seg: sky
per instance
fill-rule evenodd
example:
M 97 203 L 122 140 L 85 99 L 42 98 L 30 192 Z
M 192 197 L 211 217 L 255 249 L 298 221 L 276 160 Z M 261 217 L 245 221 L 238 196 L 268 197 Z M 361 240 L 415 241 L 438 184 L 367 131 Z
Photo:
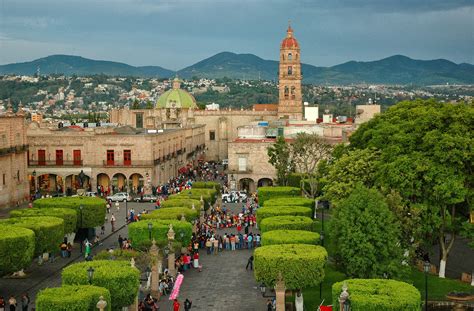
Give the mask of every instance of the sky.
M 474 0 L 0 0 L 0 64 L 28 61 L 54 54 L 77 55 L 94 59 L 118 61 L 137 66 L 146 65 L 156 65 L 175 70 L 180 69 L 220 52 L 251 53 L 266 59 L 278 60 L 279 44 L 285 35 L 289 19 L 302 49 L 301 58 L 303 62 L 318 66 L 331 66 L 352 60 L 363 61 L 378 60 L 398 53 L 417 59 L 432 59 L 445 58 L 457 63 L 466 62 L 474 64 Z

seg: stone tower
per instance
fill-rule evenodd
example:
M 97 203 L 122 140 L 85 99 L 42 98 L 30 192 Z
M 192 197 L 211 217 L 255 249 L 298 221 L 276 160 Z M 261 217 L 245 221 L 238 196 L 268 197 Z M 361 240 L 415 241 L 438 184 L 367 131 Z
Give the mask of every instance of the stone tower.
M 303 116 L 302 96 L 301 87 L 302 74 L 301 74 L 300 51 L 299 45 L 293 34 L 293 30 L 289 24 L 286 38 L 284 38 L 281 44 L 280 51 L 279 76 L 279 97 L 278 114 L 279 118 L 286 118 L 294 120 L 302 120 Z

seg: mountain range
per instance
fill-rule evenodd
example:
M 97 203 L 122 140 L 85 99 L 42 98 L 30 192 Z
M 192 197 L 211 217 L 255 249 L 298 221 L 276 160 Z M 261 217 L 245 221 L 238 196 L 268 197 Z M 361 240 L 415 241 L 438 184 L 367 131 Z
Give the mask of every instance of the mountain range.
M 177 75 L 184 78 L 198 77 L 215 78 L 229 78 L 254 80 L 258 79 L 269 80 L 276 80 L 278 76 L 278 62 L 273 60 L 265 60 L 253 54 L 237 54 L 229 52 L 222 52 L 177 71 L 170 70 L 157 66 L 141 66 L 137 67 L 117 62 L 87 59 L 79 56 L 61 55 L 54 55 L 28 62 L 0 65 L 0 74 L 34 75 L 39 67 L 42 74 L 88 75 L 103 74 L 114 76 L 128 76 L 168 78 Z M 457 64 L 444 59 L 430 60 L 417 60 L 401 55 L 395 55 L 381 60 L 364 62 L 352 61 L 330 67 L 318 67 L 302 63 L 303 83 L 320 84 L 338 84 L 342 85 L 366 83 L 377 84 L 415 84 L 419 85 L 440 84 L 474 84 L 474 65 L 465 63 Z

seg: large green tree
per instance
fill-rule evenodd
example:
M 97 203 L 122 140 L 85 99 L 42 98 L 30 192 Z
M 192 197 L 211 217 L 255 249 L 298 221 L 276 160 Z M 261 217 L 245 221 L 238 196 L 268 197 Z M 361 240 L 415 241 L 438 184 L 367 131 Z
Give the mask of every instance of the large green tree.
M 464 103 L 443 103 L 432 100 L 416 100 L 402 102 L 392 107 L 382 114 L 362 125 L 350 138 L 350 152 L 339 159 L 333 166 L 329 178 L 337 184 L 328 185 L 326 195 L 337 200 L 337 195 L 343 195 L 352 187 L 352 183 L 359 181 L 369 186 L 373 185 L 386 194 L 397 193 L 401 197 L 397 204 L 404 204 L 406 212 L 404 217 L 407 219 L 416 213 L 413 225 L 421 230 L 419 237 L 412 235 L 413 243 L 438 241 L 442 255 L 440 265 L 439 276 L 444 278 L 447 259 L 454 242 L 467 218 L 472 201 L 474 176 L 472 168 L 474 116 L 474 108 L 472 104 Z M 373 169 L 364 174 L 348 176 L 348 167 L 363 165 L 357 158 L 356 153 L 367 156 L 375 151 L 378 156 L 370 160 L 370 165 Z M 346 180 L 351 180 L 350 186 Z
M 269 163 L 273 165 L 277 172 L 277 181 L 278 185 L 283 186 L 287 186 L 288 182 L 288 177 L 290 173 L 294 172 L 294 163 L 291 158 L 291 151 L 289 145 L 285 140 L 284 136 L 278 136 L 275 143 L 268 147 L 267 151 L 269 158 Z
M 334 212 L 332 219 L 331 239 L 335 242 L 336 250 L 335 257 L 345 271 L 347 275 L 358 278 L 396 277 L 402 275 L 404 270 L 402 263 L 403 259 L 403 250 L 400 244 L 400 229 L 382 194 L 374 189 L 369 189 L 361 185 L 357 185 L 347 198 L 340 201 Z

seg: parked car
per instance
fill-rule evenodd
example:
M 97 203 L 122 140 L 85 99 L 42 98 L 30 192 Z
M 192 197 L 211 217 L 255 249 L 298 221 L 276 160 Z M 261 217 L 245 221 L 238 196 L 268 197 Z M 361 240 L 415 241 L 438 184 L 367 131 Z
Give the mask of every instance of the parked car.
M 91 197 L 95 197 L 97 196 L 97 192 L 93 191 L 89 192 L 87 192 L 86 191 L 85 196 Z
M 156 202 L 158 198 L 157 197 L 157 196 L 150 194 L 146 194 L 142 196 L 139 196 L 135 198 L 134 199 L 135 202 Z
M 222 202 L 225 203 L 231 203 L 242 202 L 246 202 L 247 198 L 247 196 L 246 192 L 242 191 L 232 191 L 228 193 L 224 193 L 222 196 Z
M 124 192 L 120 192 L 109 196 L 107 196 L 107 200 L 112 200 L 110 201 L 116 202 L 120 201 L 123 202 L 127 201 L 131 201 L 131 196 L 128 194 Z

